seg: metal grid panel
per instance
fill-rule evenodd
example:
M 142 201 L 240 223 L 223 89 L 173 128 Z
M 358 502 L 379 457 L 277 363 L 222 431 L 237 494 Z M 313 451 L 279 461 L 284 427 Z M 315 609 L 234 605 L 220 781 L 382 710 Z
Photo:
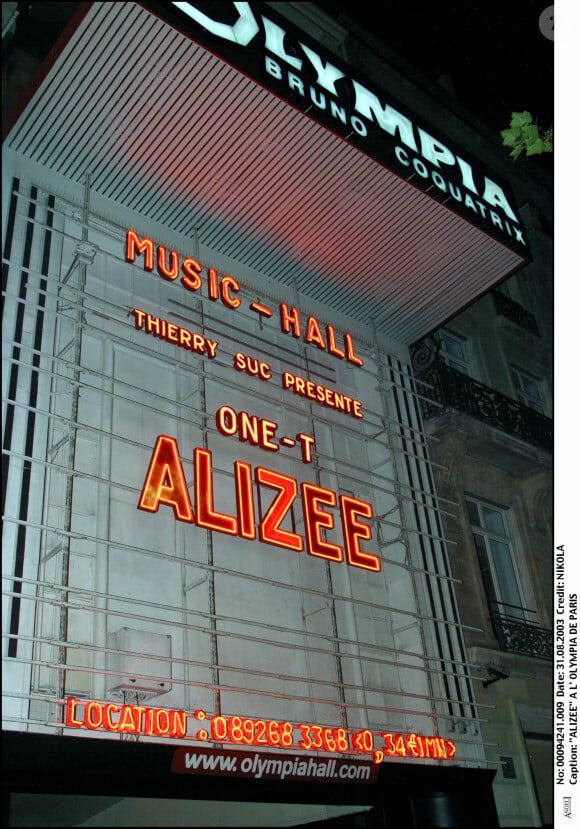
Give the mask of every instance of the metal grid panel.
M 14 193 L 15 245 L 6 250 L 8 315 L 4 335 L 6 378 L 19 373 L 18 394 L 7 391 L 5 404 L 21 427 L 5 444 L 9 498 L 5 516 L 7 554 L 3 576 L 6 607 L 19 607 L 19 624 L 6 626 L 6 726 L 41 731 L 62 730 L 63 705 L 68 695 L 107 700 L 131 681 L 133 666 L 141 661 L 138 703 L 170 681 L 167 707 L 252 714 L 318 723 L 379 731 L 381 722 L 395 728 L 450 736 L 457 742 L 460 763 L 481 763 L 478 717 L 470 690 L 469 667 L 461 650 L 461 626 L 455 615 L 438 513 L 453 506 L 436 498 L 430 478 L 428 453 L 417 410 L 415 386 L 409 367 L 372 345 L 361 346 L 366 365 L 356 375 L 367 398 L 365 421 L 356 425 L 292 398 L 282 400 L 268 383 L 255 392 L 261 412 L 309 423 L 317 436 L 316 466 L 298 466 L 297 477 L 371 496 L 377 512 L 375 541 L 384 568 L 379 580 L 348 572 L 344 564 L 327 571 L 308 556 L 268 552 L 257 542 L 234 541 L 173 520 L 170 509 L 151 517 L 135 512 L 154 436 L 160 431 L 177 436 L 189 488 L 192 480 L 191 444 L 212 447 L 220 497 L 233 487 L 232 451 L 254 465 L 264 461 L 258 448 L 225 446 L 213 423 L 216 403 L 248 399 L 248 387 L 231 369 L 234 350 L 250 343 L 276 361 L 330 382 L 334 371 L 331 359 L 285 337 L 272 339 L 247 312 L 234 319 L 199 297 L 187 307 L 171 302 L 178 287 L 123 261 L 122 225 L 104 229 L 101 217 L 22 182 Z M 210 364 L 136 333 L 127 312 L 144 295 L 173 317 L 174 307 L 193 324 L 222 338 L 220 359 Z M 143 651 L 124 653 L 123 642 L 145 642 L 147 630 L 156 635 Z M 42 316 L 42 341 L 29 338 Z M 253 285 L 242 285 L 245 300 L 255 295 Z M 282 469 L 298 463 L 287 452 Z M 29 508 L 22 510 L 22 496 L 28 486 Z M 18 308 L 29 322 L 18 329 Z M 25 485 L 22 471 L 28 467 L 33 474 Z M 32 447 L 24 436 L 34 433 Z

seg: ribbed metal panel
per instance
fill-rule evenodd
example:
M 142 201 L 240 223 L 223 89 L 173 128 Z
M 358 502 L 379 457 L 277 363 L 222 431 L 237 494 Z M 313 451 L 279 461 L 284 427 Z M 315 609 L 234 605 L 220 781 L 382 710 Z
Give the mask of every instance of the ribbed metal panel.
M 196 235 L 201 242 L 281 283 L 295 284 L 301 293 L 366 323 L 372 317 L 378 330 L 409 344 L 444 321 L 522 262 L 519 256 L 235 70 L 139 6 L 129 3 L 95 3 L 6 140 L 9 147 L 80 183 L 88 170 L 95 191 L 186 236 Z

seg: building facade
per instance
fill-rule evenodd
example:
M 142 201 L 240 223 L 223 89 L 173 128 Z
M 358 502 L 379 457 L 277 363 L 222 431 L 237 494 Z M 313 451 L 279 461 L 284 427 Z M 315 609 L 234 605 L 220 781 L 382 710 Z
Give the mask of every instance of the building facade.
M 74 797 L 74 825 L 127 825 L 146 809 L 151 825 L 296 824 L 362 813 L 363 825 L 464 825 L 467 815 L 487 826 L 513 818 L 514 786 L 522 825 L 541 825 L 543 760 L 526 760 L 527 750 L 541 753 L 548 715 L 549 596 L 541 591 L 548 569 L 550 447 L 521 431 L 507 437 L 497 423 L 470 428 L 472 413 L 457 414 L 437 392 L 444 383 L 417 357 L 433 335 L 448 369 L 517 399 L 516 412 L 535 410 L 538 433 L 550 417 L 548 313 L 538 334 L 494 315 L 495 336 L 486 326 L 488 304 L 457 313 L 502 280 L 494 300 L 513 310 L 542 296 L 546 245 L 536 246 L 531 208 L 537 183 L 524 174 L 511 193 L 501 155 L 441 89 L 428 88 L 363 33 L 351 32 L 310 4 L 82 3 L 6 124 L 3 154 L 3 687 L 4 785 L 11 794 L 9 822 L 40 811 L 59 826 Z M 483 664 L 510 670 L 510 679 L 484 688 Z M 537 654 L 504 645 L 531 630 Z M 470 315 L 481 321 L 482 342 L 474 338 Z M 486 337 L 498 365 L 483 358 Z
M 443 407 L 424 402 L 427 429 L 437 439 L 432 446 L 432 456 L 440 465 L 436 471 L 438 492 L 461 506 L 456 517 L 445 516 L 446 534 L 458 544 L 450 554 L 452 573 L 462 581 L 457 593 L 461 619 L 475 629 L 465 633 L 470 662 L 480 666 L 483 681 L 475 685 L 478 698 L 497 706 L 482 730 L 490 742 L 489 755 L 502 765 L 493 782 L 497 805 L 505 825 L 550 825 L 552 820 L 553 649 L 552 620 L 553 572 L 552 357 L 552 314 L 551 241 L 538 221 L 530 236 L 534 245 L 534 261 L 450 322 L 432 337 L 418 345 L 415 355 L 420 378 L 430 385 L 426 394 Z

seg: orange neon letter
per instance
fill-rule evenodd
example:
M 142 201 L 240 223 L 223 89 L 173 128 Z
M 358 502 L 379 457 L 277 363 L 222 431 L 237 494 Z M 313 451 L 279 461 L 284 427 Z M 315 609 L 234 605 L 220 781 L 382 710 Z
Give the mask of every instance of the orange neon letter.
M 425 756 L 431 758 L 435 758 L 437 754 L 437 743 L 435 737 L 424 737 L 425 751 Z
M 292 333 L 295 338 L 300 338 L 300 325 L 299 321 L 298 310 L 295 308 L 290 312 L 286 303 L 281 303 L 280 307 L 281 321 L 281 329 L 289 334 L 292 327 Z
M 303 540 L 301 536 L 293 532 L 280 529 L 280 525 L 288 512 L 297 494 L 297 483 L 295 479 L 265 468 L 257 467 L 256 472 L 257 482 L 279 490 L 279 494 L 277 495 L 263 519 L 259 528 L 260 540 L 265 543 L 269 543 L 284 547 L 299 552 L 303 550 Z
M 182 711 L 170 711 L 170 733 L 172 737 L 185 738 L 187 731 L 187 724 L 188 712 L 180 710 Z
M 220 407 L 220 408 L 216 414 L 216 425 L 218 429 L 223 435 L 230 436 L 234 435 L 237 430 L 237 415 L 234 409 L 229 406 L 225 405 Z
M 160 503 L 168 504 L 174 509 L 175 518 L 193 523 L 194 519 L 176 441 L 173 437 L 161 435 L 157 439 L 138 507 L 144 511 L 157 512 Z
M 344 338 L 346 349 L 346 356 L 348 360 L 360 366 L 364 365 L 363 364 L 363 360 L 361 358 L 354 354 L 353 344 L 351 335 L 349 333 L 345 333 Z
M 319 348 L 325 350 L 326 348 L 326 344 L 319 326 L 318 322 L 315 317 L 309 317 L 307 331 L 305 338 L 305 342 L 311 342 L 316 343 Z
M 101 703 L 94 701 L 90 701 L 85 707 L 85 713 L 84 717 L 87 728 L 94 730 L 98 729 L 103 724 L 103 709 Z M 96 712 L 96 716 L 93 716 L 93 712 Z
M 162 736 L 170 731 L 169 712 L 165 709 L 161 708 L 159 709 L 155 709 L 153 715 L 154 719 L 153 724 L 153 730 L 158 736 Z M 163 725 L 161 721 L 162 715 L 164 719 Z
M 106 729 L 110 731 L 117 731 L 119 727 L 119 723 L 114 723 L 111 719 L 111 712 L 113 711 L 117 712 L 120 710 L 118 705 L 114 703 L 110 703 L 105 706 L 103 713 L 103 724 Z
M 158 271 L 161 276 L 169 280 L 175 280 L 179 274 L 179 266 L 178 255 L 176 251 L 171 250 L 171 267 L 168 269 L 167 262 L 166 249 L 164 245 L 159 245 L 158 250 Z
M 135 733 L 139 731 L 138 723 L 136 723 L 134 716 L 134 710 L 132 705 L 124 705 L 121 710 L 121 714 L 119 722 L 119 732 Z M 140 711 L 145 709 L 141 706 L 135 706 L 136 712 L 139 718 L 138 722 L 140 722 Z
M 83 722 L 75 719 L 75 709 L 77 705 L 77 701 L 74 697 L 70 697 L 67 701 L 66 718 L 66 724 L 69 726 L 73 726 L 79 728 L 83 727 Z
M 342 359 L 345 357 L 345 352 L 338 348 L 336 344 L 336 338 L 335 331 L 333 326 L 329 324 L 326 329 L 327 333 L 328 341 L 328 347 L 329 353 L 331 353 Z
M 256 538 L 256 531 L 254 509 L 254 503 L 251 472 L 251 465 L 241 461 L 236 461 L 234 465 L 235 469 L 236 492 L 238 523 L 238 535 L 243 538 L 250 539 Z
M 321 527 L 332 529 L 334 525 L 333 515 L 319 509 L 317 504 L 322 503 L 334 507 L 337 503 L 336 495 L 331 491 L 309 483 L 302 483 L 303 514 L 305 519 L 307 552 L 311 555 L 333 560 L 339 562 L 343 560 L 343 551 L 340 546 L 323 540 L 321 536 Z
M 181 281 L 188 290 L 196 291 L 200 289 L 202 285 L 201 274 L 202 267 L 196 260 L 190 259 L 185 259 L 182 265 L 182 267 L 184 274 L 181 279 Z
M 197 518 L 197 525 L 229 534 L 237 534 L 237 518 L 214 511 L 213 504 L 213 490 L 212 459 L 211 452 L 197 447 L 194 452 L 195 478 L 195 506 Z
M 381 571 L 380 561 L 377 556 L 360 551 L 359 538 L 367 540 L 371 538 L 371 530 L 369 526 L 356 520 L 355 515 L 361 515 L 371 519 L 372 515 L 372 508 L 370 504 L 345 495 L 340 495 L 342 521 L 348 562 L 351 565 L 375 571 Z
M 237 308 L 241 303 L 241 299 L 238 297 L 232 297 L 230 294 L 230 289 L 239 292 L 240 290 L 240 286 L 234 278 L 227 275 L 223 277 L 221 284 L 221 294 L 223 303 L 232 308 Z
M 312 454 L 311 450 L 314 443 L 314 437 L 301 433 L 296 435 L 296 439 L 300 442 L 303 463 L 310 463 L 312 458 Z
M 218 283 L 218 275 L 217 271 L 213 268 L 209 268 L 208 273 L 208 282 L 209 298 L 214 301 L 218 300 L 219 296 Z
M 126 255 L 127 261 L 132 262 L 135 260 L 136 250 L 140 253 L 145 253 L 145 269 L 151 271 L 154 267 L 154 244 L 152 240 L 147 238 L 140 240 L 136 233 L 132 230 L 128 230 L 127 235 L 127 248 Z

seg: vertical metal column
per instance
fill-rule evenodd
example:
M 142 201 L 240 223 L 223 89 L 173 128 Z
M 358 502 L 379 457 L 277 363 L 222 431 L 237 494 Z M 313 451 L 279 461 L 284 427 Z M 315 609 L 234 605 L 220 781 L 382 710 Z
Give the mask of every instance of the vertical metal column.
M 333 583 L 330 562 L 325 560 L 325 570 L 327 590 L 330 600 L 329 606 L 337 680 L 340 705 L 341 725 L 344 729 L 348 729 L 348 720 L 346 710 L 346 698 L 344 688 L 344 679 L 339 646 L 338 627 L 336 613 L 336 604 L 333 598 Z M 313 456 L 313 466 L 317 485 L 321 487 L 320 471 L 318 463 L 315 438 Z M 314 439 L 316 431 L 312 403 L 308 402 L 308 414 L 311 434 Z M 300 348 L 305 362 L 306 372 L 310 377 L 308 354 L 305 344 L 301 341 Z M 295 280 L 293 285 L 296 309 L 299 309 L 299 293 Z
M 88 255 L 91 251 L 88 241 L 88 226 L 90 211 L 90 176 L 87 172 L 85 178 L 81 236 L 82 242 L 76 246 L 73 262 L 59 288 L 59 301 L 62 286 L 67 284 L 75 269 L 78 269 L 77 296 L 73 312 L 73 361 L 72 398 L 68 436 L 68 454 L 64 509 L 64 525 L 65 533 L 62 546 L 61 583 L 62 589 L 58 636 L 59 645 L 58 652 L 58 662 L 59 668 L 57 690 L 57 699 L 64 699 L 66 686 L 66 672 L 68 625 L 68 605 L 69 596 L 68 589 L 71 551 L 72 507 L 77 429 L 80 387 L 83 309 L 87 264 L 93 259 Z M 62 716 L 64 724 L 65 710 L 63 705 Z
M 221 714 L 221 696 L 219 684 L 219 660 L 216 613 L 215 582 L 213 540 L 212 530 L 206 529 L 208 570 L 208 590 L 210 634 L 210 653 L 214 702 L 214 714 Z M 206 390 L 206 373 L 203 363 L 200 370 L 200 406 L 202 413 L 203 449 L 209 450 L 208 433 L 208 420 Z M 205 320 L 202 303 L 200 303 L 201 322 L 202 330 L 205 335 Z
M 453 682 L 460 702 L 452 705 L 452 710 L 462 718 L 468 716 L 475 720 L 478 716 L 475 706 L 475 699 L 469 669 L 466 668 L 467 656 L 454 590 L 450 582 L 446 587 L 440 582 L 439 587 L 441 606 L 445 608 L 445 618 L 452 620 L 456 623 L 456 627 L 446 626 L 446 635 L 450 656 L 450 664 L 453 675 Z M 423 488 L 431 491 L 435 497 L 436 491 L 432 466 L 427 447 L 423 446 L 418 454 L 422 455 L 422 469 L 420 469 L 420 480 L 424 480 Z M 430 542 L 433 565 L 450 577 L 451 572 L 446 549 L 441 541 L 436 543 L 433 538 Z M 428 526 L 435 536 L 443 537 L 443 527 L 438 511 L 427 514 Z M 413 407 L 412 412 L 416 422 L 421 423 L 421 411 L 417 400 L 415 378 L 410 378 L 413 395 L 412 399 Z M 478 726 L 474 725 L 474 733 L 478 734 Z
M 388 414 L 389 410 L 385 393 L 385 385 L 387 381 L 384 374 L 384 370 L 375 322 L 371 317 L 370 326 L 372 332 L 377 374 L 379 381 L 379 394 L 383 419 L 383 428 L 385 433 L 389 435 Z M 397 502 L 399 514 L 401 518 L 401 529 L 400 536 L 403 540 L 407 555 L 410 548 L 408 533 L 403 527 L 405 513 L 398 488 L 396 483 L 393 494 Z M 414 573 L 409 569 L 409 575 L 412 587 L 414 600 L 417 610 L 421 609 L 421 604 Z M 424 662 L 424 672 L 431 699 L 435 696 L 432 679 L 428 663 Z M 417 620 L 422 648 L 424 654 L 428 652 L 423 622 Z M 381 550 L 384 545 L 382 539 L 379 523 L 377 518 L 377 536 Z M 435 713 L 435 707 L 432 701 L 431 708 Z M 402 434 L 402 423 L 399 427 Z M 389 445 L 393 445 L 389 438 Z M 408 428 L 412 431 L 410 423 Z

